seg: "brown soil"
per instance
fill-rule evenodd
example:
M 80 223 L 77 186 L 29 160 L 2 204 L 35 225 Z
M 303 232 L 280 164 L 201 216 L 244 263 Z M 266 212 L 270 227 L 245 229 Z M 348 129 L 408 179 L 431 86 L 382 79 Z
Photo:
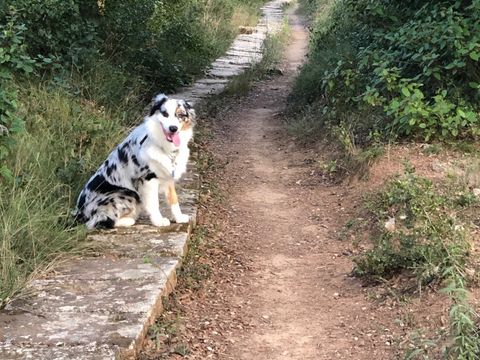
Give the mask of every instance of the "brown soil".
M 176 306 L 165 313 L 164 320 L 175 318 L 174 335 L 164 336 L 158 349 L 153 345 L 141 358 L 176 358 L 188 348 L 186 359 L 317 359 L 395 359 L 409 344 L 407 332 L 424 325 L 445 329 L 448 305 L 440 295 L 428 294 L 407 304 L 398 302 L 394 297 L 386 300 L 381 290 L 364 287 L 360 280 L 349 276 L 353 267 L 352 258 L 357 252 L 349 240 L 339 236 L 345 221 L 351 216 L 365 191 L 379 185 L 389 176 L 402 170 L 402 158 L 418 155 L 418 149 L 397 148 L 392 156 L 387 155 L 372 171 L 371 180 L 331 186 L 323 182 L 316 166 L 317 152 L 297 146 L 294 138 L 288 136 L 281 116 L 298 67 L 304 58 L 307 42 L 307 32 L 294 14 L 291 19 L 292 40 L 287 49 L 283 75 L 256 84 L 247 96 L 223 107 L 222 116 L 210 121 L 213 137 L 209 142 L 209 149 L 215 156 L 215 168 L 208 173 L 219 185 L 224 201 L 208 200 L 199 215 L 200 226 L 215 229 L 203 254 L 198 255 L 197 261 L 211 267 L 212 275 L 201 283 L 201 289 L 194 290 L 180 279 L 179 289 L 173 298 Z M 420 169 L 430 167 L 431 161 L 416 162 Z

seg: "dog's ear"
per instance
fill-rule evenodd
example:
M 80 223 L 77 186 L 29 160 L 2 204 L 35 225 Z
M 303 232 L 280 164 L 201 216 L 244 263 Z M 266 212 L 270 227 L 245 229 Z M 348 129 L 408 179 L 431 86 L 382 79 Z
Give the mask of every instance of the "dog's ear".
M 156 111 L 161 111 L 161 109 L 164 104 L 168 99 L 168 97 L 164 94 L 159 94 L 154 98 L 152 107 L 150 111 L 150 116 L 154 115 Z
M 196 114 L 194 109 L 193 109 L 192 105 L 185 100 L 182 100 L 181 102 L 181 106 L 182 104 L 184 108 L 187 116 L 190 121 L 193 122 L 195 119 Z

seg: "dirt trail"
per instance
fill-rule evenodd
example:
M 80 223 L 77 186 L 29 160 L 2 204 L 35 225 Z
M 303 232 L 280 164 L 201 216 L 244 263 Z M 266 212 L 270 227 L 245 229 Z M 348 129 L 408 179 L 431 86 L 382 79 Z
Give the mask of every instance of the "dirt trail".
M 186 358 L 245 359 L 253 360 L 276 359 L 358 359 L 393 359 L 390 331 L 381 325 L 372 303 L 366 299 L 365 290 L 359 281 L 349 276 L 352 266 L 349 241 L 340 241 L 337 232 L 348 217 L 347 211 L 351 208 L 349 188 L 342 186 L 328 186 L 319 181 L 311 164 L 312 153 L 300 149 L 286 133 L 280 114 L 285 110 L 286 102 L 298 68 L 304 58 L 307 46 L 307 32 L 296 14 L 290 16 L 292 39 L 287 49 L 283 75 L 257 84 L 251 92 L 214 124 L 215 136 L 210 145 L 214 154 L 227 164 L 217 172 L 223 192 L 228 196 L 222 208 L 206 210 L 202 220 L 221 222 L 216 242 L 218 249 L 213 249 L 210 254 L 219 258 L 213 262 L 213 275 L 206 285 L 205 293 L 195 296 L 183 295 L 185 331 L 191 354 Z
M 237 114 L 230 114 L 229 138 L 222 142 L 216 152 L 226 154 L 229 160 L 224 174 L 230 195 L 228 200 L 232 211 L 227 228 L 231 229 L 226 242 L 241 242 L 244 254 L 251 262 L 253 269 L 243 279 L 244 283 L 232 289 L 232 305 L 249 318 L 250 330 L 234 332 L 230 337 L 233 342 L 225 352 L 225 358 L 236 359 L 370 359 L 373 354 L 384 354 L 383 350 L 370 346 L 364 338 L 374 327 L 374 320 L 368 312 L 369 307 L 359 282 L 347 276 L 352 268 L 351 259 L 342 255 L 345 245 L 338 240 L 335 231 L 344 217 L 341 190 L 319 184 L 312 186 L 307 185 L 312 169 L 305 162 L 306 157 L 285 134 L 284 126 L 276 115 L 284 110 L 287 95 L 294 79 L 296 70 L 303 60 L 307 44 L 307 33 L 297 16 L 291 17 L 292 39 L 286 54 L 286 75 L 259 85 L 239 108 Z

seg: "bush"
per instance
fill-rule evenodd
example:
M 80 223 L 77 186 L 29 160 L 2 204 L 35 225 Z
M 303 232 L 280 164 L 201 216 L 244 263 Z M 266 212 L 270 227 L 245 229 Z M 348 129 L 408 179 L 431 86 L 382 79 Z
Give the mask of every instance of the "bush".
M 480 34 L 476 30 L 480 21 L 480 0 L 458 1 L 454 0 L 429 2 L 388 0 L 346 0 L 337 3 L 331 8 L 330 17 L 315 25 L 311 45 L 310 59 L 297 80 L 292 99 L 297 108 L 314 107 L 316 115 L 312 122 L 320 121 L 327 125 L 338 125 L 338 114 L 358 114 L 365 120 L 356 124 L 357 143 L 366 143 L 372 133 L 382 133 L 388 137 L 406 136 L 422 138 L 426 140 L 454 138 L 461 136 L 477 136 L 479 131 L 480 69 Z
M 98 14 L 95 2 L 83 0 L 6 0 L 6 7 L 10 16 L 14 18 L 16 24 L 25 27 L 24 39 L 29 55 L 33 58 L 40 58 L 55 59 L 61 64 L 78 67 L 84 66 L 98 51 L 98 36 L 97 32 Z
M 197 1 L 187 0 L 178 1 L 134 0 L 93 1 L 83 0 L 7 0 L 0 8 L 0 25 L 4 25 L 7 18 L 14 19 L 14 25 L 24 27 L 23 43 L 29 56 L 48 66 L 43 68 L 68 78 L 72 70 L 85 71 L 98 61 L 109 62 L 127 75 L 139 78 L 148 86 L 147 92 L 172 91 L 177 87 L 191 82 L 213 58 L 224 51 L 236 33 L 232 17 L 240 9 L 246 9 L 251 13 L 256 12 L 262 0 L 221 0 L 213 2 L 206 0 Z

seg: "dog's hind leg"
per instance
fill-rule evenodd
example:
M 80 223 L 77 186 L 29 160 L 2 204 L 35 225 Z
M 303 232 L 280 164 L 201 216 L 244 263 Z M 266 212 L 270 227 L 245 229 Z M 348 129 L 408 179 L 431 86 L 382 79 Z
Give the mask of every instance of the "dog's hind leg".
M 186 223 L 190 220 L 188 215 L 182 213 L 179 205 L 178 198 L 176 191 L 175 186 L 173 182 L 171 182 L 166 189 L 165 193 L 166 195 L 167 201 L 171 207 L 171 211 L 176 223 Z
M 153 225 L 158 226 L 166 226 L 170 225 L 169 219 L 163 217 L 160 212 L 159 207 L 158 190 L 159 192 L 159 182 L 157 178 L 153 178 L 149 180 L 144 182 L 140 188 L 140 196 L 144 210 L 148 214 Z

